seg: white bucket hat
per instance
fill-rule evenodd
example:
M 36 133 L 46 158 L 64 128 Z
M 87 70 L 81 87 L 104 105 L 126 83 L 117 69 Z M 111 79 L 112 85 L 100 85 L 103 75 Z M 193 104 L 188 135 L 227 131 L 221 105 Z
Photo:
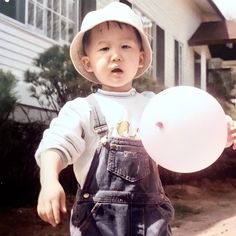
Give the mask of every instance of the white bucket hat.
M 84 67 L 81 61 L 82 56 L 84 56 L 84 52 L 82 42 L 83 37 L 85 32 L 89 30 L 102 23 L 109 21 L 115 21 L 128 24 L 132 26 L 137 29 L 140 34 L 142 41 L 142 47 L 144 51 L 144 63 L 143 67 L 139 69 L 136 75 L 136 78 L 142 75 L 149 67 L 151 63 L 152 59 L 152 52 L 148 38 L 143 29 L 143 25 L 140 17 L 136 14 L 134 12 L 130 7 L 125 4 L 118 2 L 113 2 L 108 5 L 102 9 L 97 10 L 89 12 L 85 17 L 82 22 L 81 29 L 74 38 L 71 44 L 70 49 L 70 56 L 73 64 L 77 71 L 84 77 L 90 81 L 97 83 L 100 83 L 92 72 L 87 72 Z

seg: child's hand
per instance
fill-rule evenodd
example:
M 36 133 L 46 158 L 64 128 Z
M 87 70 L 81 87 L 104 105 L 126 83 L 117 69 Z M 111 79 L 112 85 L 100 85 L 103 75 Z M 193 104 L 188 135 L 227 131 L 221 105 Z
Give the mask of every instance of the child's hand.
M 226 147 L 228 147 L 232 145 L 233 145 L 232 147 L 235 151 L 236 149 L 236 121 L 234 121 L 231 117 L 227 116 L 228 132 L 227 144 Z
M 59 182 L 60 181 L 53 181 L 55 182 L 42 186 L 39 196 L 38 200 L 38 204 L 37 208 L 38 214 L 42 220 L 49 223 L 54 227 L 58 224 L 59 224 L 61 220 L 60 216 L 60 212 L 65 213 L 67 212 L 66 208 L 66 204 L 65 193 L 63 188 Z

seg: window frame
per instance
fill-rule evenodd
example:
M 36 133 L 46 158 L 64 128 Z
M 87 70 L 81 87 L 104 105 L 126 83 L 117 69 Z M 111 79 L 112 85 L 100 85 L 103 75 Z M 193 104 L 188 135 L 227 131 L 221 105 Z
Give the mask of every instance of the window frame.
M 70 7 L 69 9 L 70 0 L 43 0 L 39 2 L 38 0 L 26 0 L 26 16 L 25 23 L 31 30 L 43 35 L 47 37 L 60 43 L 69 43 L 72 39 L 75 34 L 71 37 L 70 34 L 70 25 L 74 25 L 72 30 L 77 33 L 79 22 L 79 15 L 75 13 L 72 20 L 70 14 Z M 42 9 L 43 12 L 42 17 L 42 29 L 37 28 L 37 7 Z M 34 5 L 33 19 L 34 19 L 33 25 L 29 23 L 28 18 L 29 20 L 29 3 Z M 76 7 L 72 7 L 73 12 L 79 12 L 79 0 L 71 0 Z M 62 1 L 66 2 L 66 16 L 62 13 Z M 66 35 L 67 36 L 63 37 L 62 30 L 62 22 L 65 22 L 65 27 Z M 54 3 L 58 3 L 56 10 Z M 49 14 L 51 15 L 49 23 Z M 58 19 L 54 22 L 55 17 Z M 47 30 L 50 29 L 50 32 Z M 48 3 L 51 2 L 51 4 Z M 50 28 L 49 26 L 50 23 Z
M 145 33 L 146 33 L 149 39 L 150 44 L 152 49 L 152 61 L 151 65 L 147 71 L 146 73 L 154 78 L 156 78 L 156 49 L 156 25 L 154 21 L 134 4 L 132 4 L 132 8 L 136 14 L 137 14 L 141 17 L 143 24 Z M 145 27 L 145 23 L 146 25 L 151 24 L 151 26 L 149 27 Z
M 174 56 L 175 64 L 174 62 L 175 68 L 175 86 L 180 85 L 183 83 L 183 50 L 184 46 L 183 43 L 180 42 L 176 40 L 174 40 Z
M 199 54 L 195 51 L 194 52 L 194 86 L 200 88 L 201 88 L 201 55 Z
M 79 24 L 81 11 L 80 6 L 81 0 L 25 0 L 20 3 L 16 0 L 11 3 L 13 8 L 11 9 L 9 4 L 9 8 L 12 12 L 8 13 L 7 6 L 6 7 L 6 11 L 2 10 L 0 13 L 24 25 L 26 29 L 46 37 L 57 42 L 61 44 L 67 44 L 71 42 L 75 34 L 77 33 Z M 58 7 L 58 11 L 55 10 L 53 3 L 57 3 Z M 53 17 L 57 17 L 57 20 L 55 24 L 53 22 Z M 63 12 L 62 7 L 64 3 L 66 11 Z M 57 37 L 53 37 L 53 32 L 56 32 Z M 52 15 L 49 22 L 48 14 Z M 47 29 L 51 29 L 49 34 Z M 49 6 L 51 1 L 51 9 Z M 22 3 L 25 5 L 22 8 Z M 65 26 L 63 29 L 63 25 Z

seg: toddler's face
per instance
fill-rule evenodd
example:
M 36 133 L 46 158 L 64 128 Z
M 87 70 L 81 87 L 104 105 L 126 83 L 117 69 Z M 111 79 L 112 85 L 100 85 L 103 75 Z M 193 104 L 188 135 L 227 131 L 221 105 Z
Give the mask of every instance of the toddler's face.
M 118 91 L 116 92 L 128 91 L 132 86 L 132 82 L 139 68 L 143 68 L 144 53 L 141 49 L 141 41 L 140 43 L 133 27 L 125 24 L 119 24 L 115 22 L 106 22 L 99 25 L 92 29 L 89 38 L 90 38 L 88 46 L 85 50 L 87 55 L 82 58 L 83 65 L 88 72 L 94 73 L 97 78 L 101 83 L 104 90 L 111 91 Z

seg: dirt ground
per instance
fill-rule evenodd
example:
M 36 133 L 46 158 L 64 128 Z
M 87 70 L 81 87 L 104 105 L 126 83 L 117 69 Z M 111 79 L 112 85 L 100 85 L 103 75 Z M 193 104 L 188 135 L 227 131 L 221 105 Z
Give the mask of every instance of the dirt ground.
M 182 185 L 168 186 L 166 190 L 168 192 L 176 210 L 176 215 L 172 226 L 174 236 L 236 236 L 236 179 L 230 179 L 225 181 L 218 181 L 214 182 L 208 181 L 204 181 L 196 185 Z
M 172 224 L 173 236 L 236 236 L 236 179 L 229 179 L 224 181 L 214 181 L 214 182 L 206 180 L 196 184 L 182 185 L 166 186 L 166 191 L 173 203 L 176 211 L 176 214 Z M 7 236 L 63 236 L 68 235 L 68 223 L 69 217 L 68 215 L 64 217 L 62 222 L 58 227 L 54 228 L 40 220 L 37 215 L 35 207 L 29 208 L 6 209 L 0 211 L 0 235 Z M 68 198 L 68 207 L 70 208 L 72 204 L 72 198 Z

